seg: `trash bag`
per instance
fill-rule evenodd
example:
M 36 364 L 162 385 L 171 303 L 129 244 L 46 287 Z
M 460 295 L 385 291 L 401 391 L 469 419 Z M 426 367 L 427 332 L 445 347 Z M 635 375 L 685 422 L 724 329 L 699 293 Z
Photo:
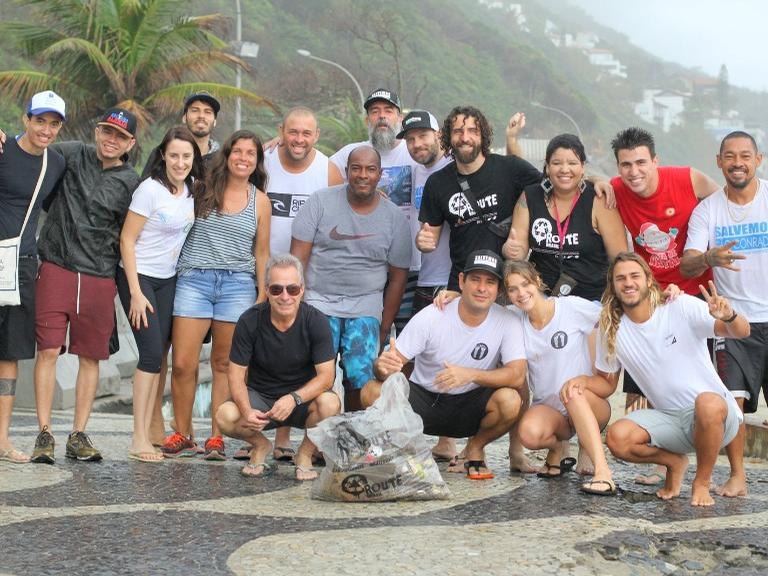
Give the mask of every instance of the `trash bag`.
M 413 411 L 408 401 L 409 385 L 404 375 L 398 373 L 390 376 L 383 384 L 380 398 L 367 410 L 342 414 L 322 421 L 317 427 L 308 430 L 309 439 L 325 454 L 326 466 L 313 484 L 312 498 L 323 500 L 353 502 L 376 502 L 400 500 L 421 500 L 446 499 L 451 496 L 423 436 L 423 424 L 420 417 Z

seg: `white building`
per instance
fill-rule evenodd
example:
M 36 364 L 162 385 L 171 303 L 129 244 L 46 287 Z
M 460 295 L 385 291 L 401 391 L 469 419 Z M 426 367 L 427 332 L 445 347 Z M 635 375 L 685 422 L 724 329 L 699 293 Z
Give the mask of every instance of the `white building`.
M 688 95 L 672 90 L 650 89 L 643 90 L 643 100 L 635 105 L 635 113 L 646 122 L 660 126 L 664 132 L 668 132 L 674 126 L 680 125 L 683 121 L 682 114 L 685 109 L 685 103 Z
M 622 78 L 627 78 L 626 66 L 621 64 L 619 60 L 615 58 L 610 50 L 604 49 L 594 48 L 586 51 L 590 64 L 601 68 L 606 72 L 611 75 Z

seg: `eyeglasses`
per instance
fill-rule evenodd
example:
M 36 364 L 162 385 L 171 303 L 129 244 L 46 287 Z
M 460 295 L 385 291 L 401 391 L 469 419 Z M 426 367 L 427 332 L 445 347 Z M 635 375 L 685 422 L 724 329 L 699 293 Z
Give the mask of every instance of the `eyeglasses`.
M 282 294 L 284 289 L 288 294 L 290 296 L 297 296 L 301 291 L 302 287 L 297 284 L 284 285 L 276 284 L 270 284 L 268 287 L 268 291 L 270 295 L 274 296 L 278 296 Z

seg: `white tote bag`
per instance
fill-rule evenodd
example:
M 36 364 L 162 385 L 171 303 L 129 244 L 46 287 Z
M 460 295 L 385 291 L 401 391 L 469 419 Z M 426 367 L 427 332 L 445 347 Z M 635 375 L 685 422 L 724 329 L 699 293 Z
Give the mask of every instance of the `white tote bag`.
M 40 174 L 33 193 L 31 201 L 26 213 L 19 236 L 0 241 L 0 306 L 15 306 L 20 305 L 20 297 L 18 273 L 21 240 L 29 218 L 44 179 L 47 167 L 47 148 L 43 153 L 43 160 Z

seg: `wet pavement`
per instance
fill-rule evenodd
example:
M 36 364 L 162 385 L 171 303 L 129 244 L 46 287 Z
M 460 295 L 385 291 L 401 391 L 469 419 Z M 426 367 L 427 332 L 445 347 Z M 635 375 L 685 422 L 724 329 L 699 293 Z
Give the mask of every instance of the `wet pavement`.
M 57 440 L 55 466 L 0 464 L 0 573 L 21 576 L 56 574 L 302 574 L 371 575 L 555 574 L 768 574 L 768 464 L 756 460 L 748 463 L 749 497 L 734 499 L 717 498 L 714 508 L 692 508 L 688 503 L 693 466 L 687 475 L 682 497 L 666 503 L 655 499 L 653 488 L 637 486 L 631 481 L 640 468 L 612 460 L 620 494 L 615 497 L 588 496 L 577 491 L 581 478 L 574 472 L 554 481 L 508 473 L 506 438 L 491 445 L 487 459 L 497 478 L 487 481 L 473 481 L 442 471 L 453 497 L 445 501 L 364 504 L 323 502 L 310 499 L 310 485 L 293 480 L 293 466 L 280 464 L 277 474 L 260 480 L 240 476 L 241 461 L 209 462 L 198 459 L 167 460 L 156 466 L 126 459 L 132 418 L 122 415 L 95 413 L 89 425 L 90 436 L 106 458 L 100 463 L 71 462 L 63 457 L 72 414 L 56 413 L 52 429 Z M 19 448 L 30 451 L 37 431 L 34 413 L 17 411 L 11 433 Z M 728 475 L 727 461 L 720 459 L 713 479 L 720 484 Z M 195 420 L 195 430 L 204 435 L 209 423 L 205 419 Z M 226 447 L 230 455 L 240 444 L 232 441 Z

